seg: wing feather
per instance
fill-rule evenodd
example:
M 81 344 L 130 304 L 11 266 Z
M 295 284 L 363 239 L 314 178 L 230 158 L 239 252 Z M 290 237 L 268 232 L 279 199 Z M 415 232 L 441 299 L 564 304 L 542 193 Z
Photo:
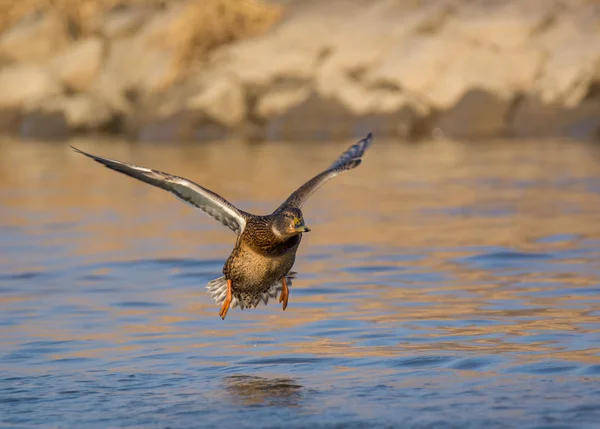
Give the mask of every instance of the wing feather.
M 92 159 L 108 168 L 165 190 L 171 193 L 181 200 L 201 210 L 239 234 L 244 230 L 248 214 L 238 209 L 226 200 L 217 194 L 195 183 L 183 178 L 159 171 L 89 154 L 72 146 L 75 151 Z
M 362 157 L 367 148 L 372 144 L 373 137 L 371 132 L 365 138 L 351 146 L 337 158 L 329 168 L 311 179 L 295 191 L 277 210 L 278 211 L 288 208 L 300 208 L 309 197 L 325 183 L 343 172 L 356 168 L 362 161 Z

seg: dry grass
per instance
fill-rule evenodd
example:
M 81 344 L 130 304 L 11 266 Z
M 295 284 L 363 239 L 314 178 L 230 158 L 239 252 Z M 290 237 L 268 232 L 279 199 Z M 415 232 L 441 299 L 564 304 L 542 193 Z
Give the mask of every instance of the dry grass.
M 220 45 L 259 34 L 269 28 L 280 17 L 280 7 L 265 3 L 261 0 L 97 0 L 0 0 L 0 33 L 17 21 L 36 12 L 58 14 L 73 31 L 76 38 L 95 31 L 102 16 L 117 5 L 132 6 L 147 6 L 156 8 L 187 7 L 187 20 L 178 30 L 177 38 L 185 47 L 186 56 L 191 57 L 202 54 Z
M 187 19 L 181 28 L 181 32 L 177 35 L 181 38 L 185 59 L 197 58 L 203 54 L 221 45 L 261 34 L 273 25 L 280 17 L 282 11 L 279 7 L 256 0 L 197 0 L 187 3 Z
M 55 13 L 64 18 L 66 22 L 74 26 L 84 32 L 89 31 L 92 27 L 95 17 L 108 10 L 121 2 L 117 0 L 23 0 L 19 1 L 9 0 L 0 0 L 0 31 L 3 31 L 26 16 L 36 13 Z M 142 0 L 132 0 L 128 3 L 140 3 L 145 2 Z M 146 2 L 153 2 L 149 0 Z

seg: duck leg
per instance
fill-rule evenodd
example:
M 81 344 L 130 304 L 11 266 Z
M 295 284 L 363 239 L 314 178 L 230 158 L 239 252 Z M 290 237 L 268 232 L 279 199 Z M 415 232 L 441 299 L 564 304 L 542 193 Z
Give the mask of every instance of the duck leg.
M 223 321 L 224 320 L 228 312 L 232 299 L 232 282 L 231 280 L 227 280 L 227 293 L 226 298 L 223 303 L 219 314 Z
M 281 280 L 283 288 L 279 299 L 279 303 L 283 303 L 281 308 L 285 311 L 286 307 L 287 309 L 289 294 L 289 290 L 287 285 L 287 281 L 284 275 Z

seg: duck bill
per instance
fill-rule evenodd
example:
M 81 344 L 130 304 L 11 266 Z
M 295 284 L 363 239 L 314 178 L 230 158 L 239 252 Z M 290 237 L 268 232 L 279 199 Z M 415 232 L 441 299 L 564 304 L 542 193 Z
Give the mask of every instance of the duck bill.
M 310 232 L 310 229 L 307 227 L 303 225 L 296 227 L 295 231 L 297 232 L 295 233 L 301 233 Z

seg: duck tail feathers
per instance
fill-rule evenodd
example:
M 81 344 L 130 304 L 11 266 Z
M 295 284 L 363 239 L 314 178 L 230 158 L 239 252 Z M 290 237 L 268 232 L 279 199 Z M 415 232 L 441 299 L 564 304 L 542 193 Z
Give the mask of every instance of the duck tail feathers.
M 242 300 L 240 302 L 234 295 L 232 298 L 230 309 L 234 309 L 239 306 L 241 310 L 248 308 L 256 308 L 261 302 L 266 306 L 270 298 L 277 298 L 277 296 L 281 294 L 282 289 L 282 285 L 280 281 L 278 281 L 272 284 L 268 290 L 257 296 L 241 296 Z M 223 276 L 210 281 L 206 286 L 207 291 L 210 296 L 220 308 L 223 303 L 227 295 L 227 279 Z M 292 284 L 292 280 L 296 278 L 297 272 L 290 271 L 286 276 L 286 281 L 289 288 Z

